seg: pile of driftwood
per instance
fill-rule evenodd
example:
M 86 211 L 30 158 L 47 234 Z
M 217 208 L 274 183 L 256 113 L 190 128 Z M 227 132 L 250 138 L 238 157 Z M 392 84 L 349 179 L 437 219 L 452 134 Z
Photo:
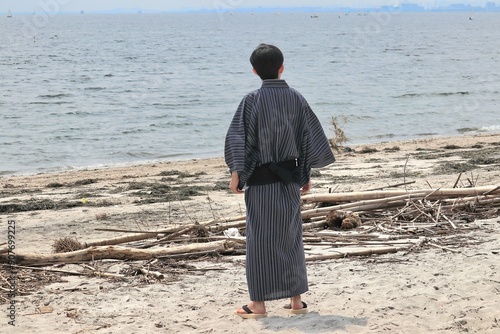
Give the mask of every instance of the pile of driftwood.
M 478 218 L 490 218 L 498 216 L 500 204 L 500 185 L 467 188 L 412 190 L 390 190 L 343 193 L 316 194 L 303 196 L 303 235 L 307 261 L 313 261 L 363 255 L 391 253 L 424 245 L 428 245 L 452 251 L 457 251 L 449 247 L 455 242 L 449 236 L 462 235 L 466 231 L 476 227 L 473 222 Z M 245 216 L 222 220 L 214 220 L 156 231 L 130 231 L 101 229 L 127 235 L 101 241 L 82 243 L 72 239 L 64 238 L 57 241 L 54 245 L 56 253 L 42 254 L 16 252 L 16 264 L 23 266 L 40 266 L 54 264 L 80 263 L 90 261 L 106 259 L 131 260 L 176 259 L 198 257 L 213 254 L 225 255 L 244 254 L 245 250 L 245 230 Z M 0 249 L 1 262 L 7 262 L 6 249 Z M 227 231 L 238 232 L 232 234 Z

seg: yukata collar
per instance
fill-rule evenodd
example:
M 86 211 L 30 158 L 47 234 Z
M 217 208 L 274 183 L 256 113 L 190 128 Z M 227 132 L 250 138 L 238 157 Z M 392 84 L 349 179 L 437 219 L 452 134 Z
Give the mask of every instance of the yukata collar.
M 267 79 L 262 81 L 262 88 L 289 88 L 289 87 L 285 80 L 281 79 Z

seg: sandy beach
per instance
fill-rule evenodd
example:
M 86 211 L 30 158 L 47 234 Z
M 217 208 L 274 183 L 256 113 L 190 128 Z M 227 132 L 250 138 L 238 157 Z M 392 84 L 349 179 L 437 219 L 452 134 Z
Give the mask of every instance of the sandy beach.
M 35 266 L 39 269 L 58 270 L 80 274 L 57 273 L 53 271 L 18 269 L 15 326 L 10 326 L 8 314 L 9 268 L 0 269 L 2 317 L 1 333 L 12 333 L 496 333 L 500 333 L 500 226 L 498 203 L 471 221 L 457 221 L 458 231 L 433 238 L 440 248 L 424 244 L 401 251 L 381 255 L 359 256 L 308 262 L 310 289 L 302 298 L 309 304 L 310 314 L 291 316 L 283 307 L 286 299 L 267 303 L 269 317 L 259 320 L 244 320 L 233 314 L 235 309 L 248 302 L 243 254 L 215 255 L 187 258 L 164 258 L 158 261 L 93 260 L 80 263 Z M 73 239 L 82 244 L 130 235 L 120 231 L 156 231 L 214 220 L 222 221 L 245 214 L 243 196 L 232 195 L 227 189 L 229 173 L 222 157 L 98 169 L 87 169 L 23 176 L 0 177 L 0 221 L 3 230 L 0 247 L 6 247 L 8 221 L 16 222 L 15 252 L 19 254 L 51 254 L 55 240 L 63 238 Z M 441 137 L 353 146 L 336 155 L 337 161 L 330 166 L 314 171 L 312 194 L 345 193 L 377 189 L 414 189 L 461 188 L 500 185 L 500 133 L 469 136 Z M 162 277 L 141 274 L 137 268 L 150 267 Z M 139 248 L 145 241 L 122 245 Z M 306 247 L 306 254 L 314 253 L 314 248 Z

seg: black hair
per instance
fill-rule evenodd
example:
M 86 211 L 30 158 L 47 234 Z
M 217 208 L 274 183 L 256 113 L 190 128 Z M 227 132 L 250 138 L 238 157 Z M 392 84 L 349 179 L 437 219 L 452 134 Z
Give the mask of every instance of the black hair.
M 271 79 L 277 79 L 279 75 L 279 70 L 283 64 L 284 60 L 284 56 L 280 49 L 273 45 L 265 44 L 260 44 L 253 52 L 250 58 L 250 62 L 257 73 L 262 80 Z

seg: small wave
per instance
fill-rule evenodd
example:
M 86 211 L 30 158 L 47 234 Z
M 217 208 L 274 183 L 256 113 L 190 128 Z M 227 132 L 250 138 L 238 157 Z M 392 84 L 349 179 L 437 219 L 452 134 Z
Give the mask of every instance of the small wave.
M 396 98 L 404 98 L 415 97 L 420 96 L 425 94 L 411 93 L 405 93 L 407 94 L 403 94 L 395 97 Z
M 471 128 L 465 127 L 467 128 L 461 128 L 457 129 L 457 132 L 462 134 L 470 132 L 476 132 L 480 130 L 481 129 L 475 128 Z
M 419 136 L 423 136 L 421 137 L 428 136 L 435 136 L 439 134 L 437 133 L 430 132 L 426 133 L 425 132 L 423 133 L 418 133 L 415 135 Z
M 438 93 L 434 93 L 430 95 L 440 96 L 444 96 L 459 95 L 469 95 L 469 92 L 467 91 L 461 91 L 457 92 L 450 92 Z
M 392 138 L 396 137 L 396 135 L 392 133 L 388 133 L 390 134 L 384 134 L 372 136 L 367 137 L 370 139 L 379 139 Z
M 85 90 L 96 90 L 94 91 L 104 90 L 107 88 L 105 87 L 86 87 Z
M 60 93 L 58 94 L 52 94 L 40 95 L 37 97 L 42 98 L 58 98 L 69 97 L 73 95 L 71 94 Z
M 184 122 L 168 122 L 160 124 L 155 124 L 154 126 L 162 128 L 167 127 L 172 127 L 187 126 L 191 126 L 194 124 L 191 122 L 188 121 Z
M 436 96 L 444 96 L 463 95 L 468 95 L 471 93 L 467 91 L 459 91 L 457 92 L 445 92 L 425 93 L 408 93 L 397 96 L 394 97 L 397 98 L 410 98 L 417 97 Z
M 50 102 L 46 102 L 34 101 L 36 102 L 31 102 L 28 104 L 33 105 L 56 105 L 69 104 L 73 104 L 73 102 L 64 101 Z
M 14 142 L 5 142 L 1 143 L 1 145 L 6 146 L 10 146 L 22 144 L 22 142 L 20 141 L 16 141 Z
M 374 116 L 366 115 L 350 115 L 346 117 L 348 118 L 348 119 L 352 117 L 353 119 L 360 120 L 366 120 L 375 119 L 375 117 Z
M 153 106 L 159 109 L 168 109 L 168 110 L 172 109 L 176 110 L 180 108 L 183 108 L 187 106 L 192 107 L 190 106 L 197 105 L 201 105 L 204 103 L 195 103 L 191 104 L 187 103 L 154 103 Z M 161 117 L 156 117 L 159 118 L 163 118 Z
M 351 106 L 355 105 L 351 102 L 343 101 L 337 101 L 335 102 L 321 102 L 315 103 L 315 105 L 320 106 Z
M 412 117 L 421 116 L 425 116 L 423 117 L 433 114 L 438 114 L 440 113 L 432 110 L 427 111 L 427 110 L 424 112 L 415 112 L 411 113 L 405 112 L 404 113 L 396 112 L 394 114 L 395 116 L 399 116 L 408 117 L 410 114 Z
M 131 129 L 133 130 L 128 130 L 122 131 L 122 134 L 132 134 L 145 132 L 145 130 L 143 129 Z
M 84 111 L 70 111 L 65 113 L 67 115 L 91 115 L 91 113 Z
M 491 126 L 485 126 L 481 127 L 480 131 L 491 132 L 500 131 L 500 125 L 493 125 Z
M 148 152 L 126 152 L 126 155 L 131 157 L 138 158 L 147 158 L 145 159 L 152 158 L 156 158 L 157 156 L 156 154 Z
M 0 170 L 0 175 L 3 176 L 9 176 L 13 175 L 17 173 L 18 172 L 14 171 L 4 170 L 6 171 Z

